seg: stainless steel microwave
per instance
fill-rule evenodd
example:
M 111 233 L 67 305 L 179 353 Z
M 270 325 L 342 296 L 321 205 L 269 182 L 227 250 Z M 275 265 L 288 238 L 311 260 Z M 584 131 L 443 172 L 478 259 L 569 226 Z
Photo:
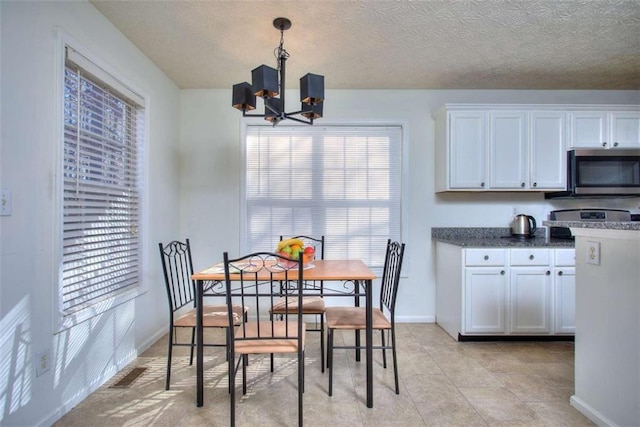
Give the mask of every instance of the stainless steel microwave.
M 560 197 L 629 196 L 640 196 L 640 149 L 575 149 L 567 152 L 567 191 L 563 192 L 549 193 L 547 198 Z

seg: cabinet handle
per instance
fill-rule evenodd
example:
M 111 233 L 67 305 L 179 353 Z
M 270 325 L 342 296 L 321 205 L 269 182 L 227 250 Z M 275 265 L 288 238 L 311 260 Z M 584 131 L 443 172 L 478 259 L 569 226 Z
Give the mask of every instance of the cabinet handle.
M 606 141 L 605 143 L 604 141 L 602 144 L 602 147 L 606 147 L 607 145 Z
M 489 260 L 489 256 L 487 255 L 485 255 L 484 258 L 485 262 L 487 260 Z
M 618 147 L 618 142 L 614 142 L 613 146 L 616 147 Z
M 532 253 L 529 257 L 530 260 L 533 260 L 535 257 Z
M 551 274 L 550 271 L 546 271 L 545 275 L 548 276 Z
M 558 274 L 560 276 L 564 275 L 563 274 L 563 271 L 559 271 Z
M 485 183 L 483 182 L 479 185 L 484 188 L 485 187 Z
M 521 188 L 524 188 L 525 187 L 525 183 L 523 181 L 521 184 Z
M 505 275 L 505 271 L 503 269 L 500 273 L 501 275 Z
M 534 182 L 533 185 L 533 187 L 537 187 L 537 182 Z

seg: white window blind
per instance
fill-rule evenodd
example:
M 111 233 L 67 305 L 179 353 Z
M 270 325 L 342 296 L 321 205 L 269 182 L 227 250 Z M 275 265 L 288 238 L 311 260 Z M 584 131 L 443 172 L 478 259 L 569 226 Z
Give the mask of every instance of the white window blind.
M 387 238 L 401 240 L 401 198 L 402 130 L 400 126 L 281 126 L 276 127 L 247 125 L 245 155 L 245 220 L 247 247 L 249 251 L 272 249 L 280 236 L 302 235 L 325 236 L 325 258 L 362 258 L 370 267 L 383 267 Z
M 144 118 L 143 107 L 129 99 L 139 96 L 124 97 L 122 93 L 134 93 L 125 87 L 115 88 L 95 76 L 105 72 L 93 64 L 94 69 L 88 73 L 82 65 L 87 66 L 86 58 L 76 62 L 67 47 L 64 81 L 64 130 L 63 153 L 62 254 L 60 270 L 59 309 L 63 318 L 88 310 L 90 316 L 111 308 L 114 299 L 136 288 L 140 282 L 140 235 L 139 231 L 141 170 Z

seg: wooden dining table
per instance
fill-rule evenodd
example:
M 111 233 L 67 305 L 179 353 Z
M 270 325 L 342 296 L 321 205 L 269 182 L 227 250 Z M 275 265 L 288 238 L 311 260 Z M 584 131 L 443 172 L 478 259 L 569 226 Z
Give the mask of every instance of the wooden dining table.
M 303 271 L 303 281 L 324 281 L 324 297 L 353 297 L 357 306 L 360 297 L 365 296 L 366 315 L 365 344 L 366 370 L 366 403 L 368 408 L 373 408 L 373 320 L 372 316 L 373 300 L 373 281 L 377 277 L 362 260 L 349 259 L 351 260 L 315 260 L 311 266 Z M 211 293 L 206 290 L 215 288 L 210 283 L 218 283 L 226 281 L 222 264 L 218 263 L 212 267 L 196 273 L 191 277 L 196 283 L 196 295 L 197 317 L 196 335 L 197 407 L 203 406 L 204 395 L 203 362 L 203 326 L 202 317 L 203 297 L 211 295 L 221 296 L 220 287 L 216 287 L 219 291 Z M 231 281 L 241 277 L 236 274 L 230 274 Z M 359 335 L 356 331 L 356 345 L 359 345 Z M 289 279 L 295 279 L 289 271 Z M 357 359 L 359 359 L 359 351 L 357 351 Z

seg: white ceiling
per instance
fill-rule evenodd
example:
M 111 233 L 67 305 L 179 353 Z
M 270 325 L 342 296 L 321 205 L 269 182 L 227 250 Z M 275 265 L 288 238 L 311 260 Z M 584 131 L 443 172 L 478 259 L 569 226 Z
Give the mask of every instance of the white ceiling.
M 407 1 L 339 0 L 235 1 L 229 0 L 189 1 L 91 0 L 92 4 L 181 88 L 231 88 L 232 84 L 251 79 L 251 70 L 261 64 L 276 66 L 273 50 L 278 45 L 280 34 L 272 25 L 273 18 L 283 16 L 292 20 L 292 28 L 284 33 L 284 46 L 291 56 L 287 62 L 287 87 L 298 87 L 298 78 L 309 72 L 325 75 L 325 87 L 332 89 L 640 89 L 640 0 L 429 0 Z

